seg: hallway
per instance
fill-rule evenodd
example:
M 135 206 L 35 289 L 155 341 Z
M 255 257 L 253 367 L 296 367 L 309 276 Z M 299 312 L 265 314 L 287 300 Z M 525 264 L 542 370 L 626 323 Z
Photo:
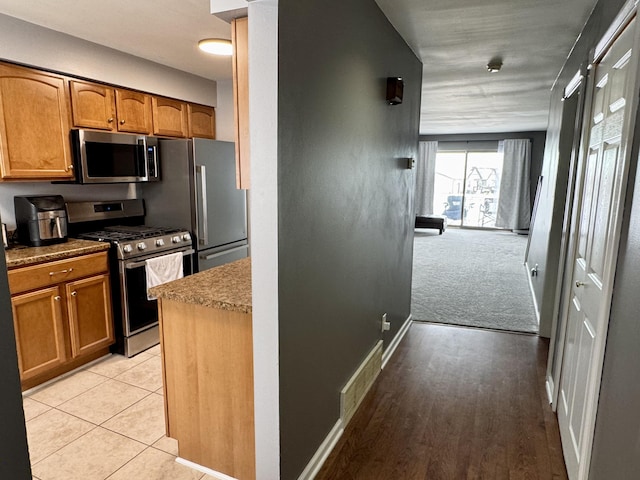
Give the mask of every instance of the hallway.
M 567 478 L 563 460 L 556 417 L 548 404 L 544 390 L 544 376 L 549 341 L 532 335 L 515 334 L 415 322 L 365 399 L 315 480 L 362 479 L 401 480 L 520 479 L 558 480 Z

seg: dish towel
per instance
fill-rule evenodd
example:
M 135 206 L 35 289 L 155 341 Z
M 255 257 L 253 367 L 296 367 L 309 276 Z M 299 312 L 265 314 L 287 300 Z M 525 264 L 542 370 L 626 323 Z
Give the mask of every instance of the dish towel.
M 181 251 L 176 253 L 170 254 L 145 260 L 146 267 L 147 298 L 152 301 L 156 298 L 150 294 L 148 290 L 153 287 L 159 285 L 178 279 L 183 278 L 183 255 Z

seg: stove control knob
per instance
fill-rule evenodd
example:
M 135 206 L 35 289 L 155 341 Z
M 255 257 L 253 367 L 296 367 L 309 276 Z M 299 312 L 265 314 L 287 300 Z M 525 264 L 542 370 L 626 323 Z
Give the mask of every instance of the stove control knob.
M 138 250 L 142 250 L 141 251 L 146 249 L 146 244 L 143 242 L 141 242 L 137 244 L 137 245 Z
M 163 239 L 157 239 L 155 243 L 157 245 L 155 246 L 161 247 L 165 245 L 165 243 Z
M 173 236 L 172 238 L 172 242 L 175 243 L 179 243 L 181 240 L 180 236 Z
M 191 237 L 189 233 L 186 233 L 182 235 L 182 239 L 185 241 L 190 241 L 191 239 Z
M 127 244 L 123 246 L 123 250 L 125 253 L 129 253 L 132 252 L 132 246 L 129 244 Z

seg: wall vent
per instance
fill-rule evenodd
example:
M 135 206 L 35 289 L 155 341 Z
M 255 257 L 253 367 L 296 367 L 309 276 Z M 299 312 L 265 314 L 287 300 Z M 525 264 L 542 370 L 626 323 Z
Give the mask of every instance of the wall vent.
M 370 352 L 343 388 L 341 392 L 341 418 L 344 428 L 350 420 L 368 391 L 373 384 L 382 368 L 382 349 L 383 343 L 381 339 Z

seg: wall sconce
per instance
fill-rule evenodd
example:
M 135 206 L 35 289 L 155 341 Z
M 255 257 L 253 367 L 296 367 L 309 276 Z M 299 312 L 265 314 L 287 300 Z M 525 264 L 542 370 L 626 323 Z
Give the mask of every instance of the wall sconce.
M 488 72 L 491 73 L 496 73 L 500 71 L 503 65 L 502 58 L 498 57 L 494 57 L 494 58 L 490 60 L 486 67 Z
M 402 77 L 388 77 L 387 82 L 386 101 L 391 105 L 396 105 L 402 103 L 403 93 L 403 89 L 404 83 Z

